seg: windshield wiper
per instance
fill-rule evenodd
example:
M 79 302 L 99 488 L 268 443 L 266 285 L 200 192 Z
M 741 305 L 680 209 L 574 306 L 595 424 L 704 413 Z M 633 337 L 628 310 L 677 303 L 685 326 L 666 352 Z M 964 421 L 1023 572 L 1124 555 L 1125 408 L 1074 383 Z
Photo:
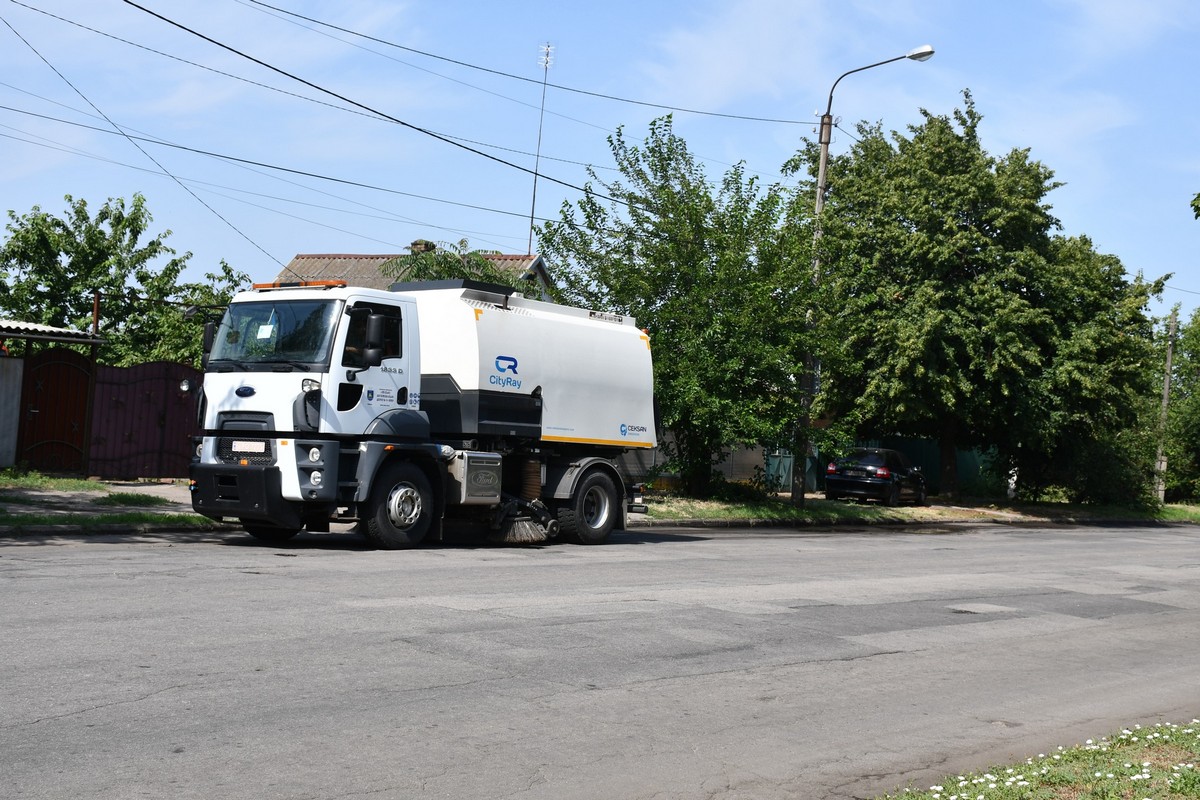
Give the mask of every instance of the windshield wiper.
M 217 359 L 209 359 L 208 364 L 209 368 L 218 371 L 231 371 L 235 368 L 239 368 L 243 371 L 248 371 L 249 367 L 244 362 L 227 358 L 219 358 Z
M 302 371 L 311 371 L 310 365 L 306 362 L 287 359 L 272 359 L 270 360 L 264 360 L 258 363 L 268 364 L 272 365 L 272 370 L 284 372 L 290 371 L 293 369 L 298 369 Z

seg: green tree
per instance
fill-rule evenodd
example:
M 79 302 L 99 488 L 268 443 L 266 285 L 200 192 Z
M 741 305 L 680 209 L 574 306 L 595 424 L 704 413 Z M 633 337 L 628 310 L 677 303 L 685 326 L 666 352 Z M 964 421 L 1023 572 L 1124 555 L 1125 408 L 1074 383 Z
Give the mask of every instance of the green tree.
M 817 324 L 839 332 L 823 355 L 822 389 L 816 407 L 824 415 L 852 420 L 859 436 L 901 435 L 935 439 L 940 444 L 942 494 L 957 493 L 956 451 L 964 447 L 996 448 L 1021 479 L 1038 486 L 1047 473 L 1034 465 L 1060 456 L 1064 445 L 1073 445 L 1072 466 L 1086 468 L 1099 431 L 1127 430 L 1139 416 L 1122 412 L 1144 395 L 1146 350 L 1150 341 L 1145 305 L 1154 286 L 1126 281 L 1119 260 L 1095 253 L 1089 240 L 1059 238 L 1046 196 L 1057 186 L 1051 171 L 1020 148 L 998 159 L 985 152 L 979 136 L 980 116 L 968 91 L 963 108 L 946 117 L 923 111 L 924 123 L 886 138 L 879 127 L 859 126 L 860 141 L 830 165 L 832 190 L 822 222 L 822 283 L 830 293 Z M 1089 472 L 1057 474 L 1089 498 L 1099 490 L 1085 488 Z M 815 150 L 810 144 L 787 168 L 814 172 Z
M 1173 364 L 1171 384 L 1166 453 L 1168 468 L 1166 486 L 1168 500 L 1188 500 L 1200 498 L 1200 310 L 1196 310 L 1180 327 L 1173 354 Z
M 603 182 L 592 170 L 588 194 L 575 204 L 564 203 L 559 220 L 545 224 L 539 232 L 540 250 L 554 266 L 567 302 L 633 316 L 650 332 L 655 354 L 655 390 L 666 433 L 661 443 L 673 467 L 679 470 L 686 491 L 701 497 L 715 490 L 715 467 L 724 448 L 736 442 L 775 443 L 791 440 L 793 423 L 802 412 L 796 377 L 803 371 L 809 252 L 797 246 L 796 223 L 788 218 L 784 192 L 775 185 L 764 190 L 739 164 L 728 171 L 718 187 L 710 184 L 667 117 L 654 121 L 642 146 L 631 144 L 620 130 L 608 140 L 620 178 Z
M 113 338 L 109 350 L 109 362 L 120 367 L 153 361 L 170 361 L 200 366 L 202 354 L 202 323 L 208 320 L 217 320 L 236 292 L 249 288 L 250 280 L 246 273 L 236 270 L 222 260 L 218 271 L 205 274 L 203 281 L 183 283 L 172 286 L 147 286 L 142 289 L 150 294 L 130 298 L 130 304 L 138 309 L 137 318 L 124 325 Z
M 102 363 L 124 365 L 158 359 L 198 361 L 199 326 L 184 324 L 183 308 L 189 304 L 222 305 L 235 289 L 247 283 L 247 277 L 223 264 L 219 273 L 207 275 L 208 283 L 180 284 L 179 279 L 191 253 L 180 256 L 165 243 L 170 231 L 145 239 L 152 217 L 142 194 L 135 194 L 130 205 L 123 199 L 109 199 L 92 217 L 86 201 L 66 196 L 67 210 L 61 219 L 36 207 L 21 217 L 9 210 L 8 236 L 0 251 L 0 314 L 18 320 L 81 330 L 92 329 L 94 293 L 99 292 L 100 330 L 106 341 L 98 353 Z
M 467 240 L 463 239 L 456 243 L 419 241 L 409 248 L 409 253 L 387 262 L 380 267 L 381 273 L 392 280 L 415 281 L 426 281 L 460 279 L 468 279 L 510 287 L 520 292 L 531 291 L 530 281 L 515 272 L 503 269 L 485 256 L 497 255 L 499 251 L 471 249 Z
M 1087 237 L 1054 237 L 1046 270 L 1037 285 L 1038 301 L 1051 315 L 1050 338 L 1040 343 L 1043 367 L 1031 375 L 1026 391 L 1029 412 L 998 443 L 1009 465 L 1018 472 L 1021 493 L 1035 498 L 1049 486 L 1063 487 L 1074 501 L 1144 505 L 1154 503 L 1153 480 L 1162 360 L 1155 352 L 1154 325 L 1146 310 L 1151 296 L 1161 293 L 1164 278 L 1149 284 L 1138 275 L 1131 282 L 1117 257 L 1098 253 Z

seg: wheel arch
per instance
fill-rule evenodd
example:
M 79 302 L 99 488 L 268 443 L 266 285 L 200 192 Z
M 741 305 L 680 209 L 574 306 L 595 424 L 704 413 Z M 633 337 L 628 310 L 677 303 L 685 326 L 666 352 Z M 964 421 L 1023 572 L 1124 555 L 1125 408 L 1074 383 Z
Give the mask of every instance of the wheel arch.
M 625 482 L 620 472 L 610 460 L 599 456 L 593 456 L 571 460 L 558 464 L 548 464 L 547 468 L 545 492 L 547 496 L 555 500 L 566 500 L 572 497 L 580 481 L 591 472 L 599 470 L 609 475 L 622 498 L 626 496 Z
M 628 522 L 628 497 L 625 479 L 612 461 L 600 456 L 590 456 L 547 465 L 545 494 L 557 504 L 571 501 L 580 482 L 589 474 L 599 471 L 607 475 L 612 479 L 618 495 L 618 513 L 617 528 L 626 529 Z
M 440 525 L 445 512 L 446 496 L 446 484 L 444 470 L 440 470 L 433 446 L 403 446 L 369 442 L 362 447 L 356 476 L 357 486 L 354 500 L 360 508 L 371 492 L 377 475 L 392 463 L 403 461 L 410 463 L 419 468 L 428 480 L 433 498 L 434 529 L 430 532 L 434 536 L 440 536 Z

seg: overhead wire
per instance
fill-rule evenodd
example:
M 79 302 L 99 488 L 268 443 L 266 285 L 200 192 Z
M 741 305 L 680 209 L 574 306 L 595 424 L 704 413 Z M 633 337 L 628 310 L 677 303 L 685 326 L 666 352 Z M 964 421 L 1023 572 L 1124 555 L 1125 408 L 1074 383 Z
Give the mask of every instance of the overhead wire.
M 314 172 L 231 155 L 172 142 L 155 137 L 122 134 L 128 138 L 240 164 L 259 167 L 285 173 L 371 190 L 492 213 L 525 218 L 526 214 L 414 193 L 364 182 L 330 176 Z M 118 135 L 115 131 L 0 104 L 0 110 L 10 111 L 112 135 Z
M 524 76 L 517 75 L 420 50 L 399 44 L 271 5 L 260 0 L 248 0 L 249 3 L 322 26 L 384 45 L 466 68 L 511 79 L 538 84 L 543 82 Z M 559 90 L 612 101 L 676 112 L 746 121 L 793 125 L 800 124 L 810 124 L 805 121 L 749 116 L 693 109 L 625 98 L 551 83 L 546 83 L 548 87 Z
M 477 154 L 489 159 L 530 174 L 537 174 L 535 170 L 530 170 L 519 165 L 463 145 L 455 141 L 453 137 L 437 133 L 401 120 L 344 96 L 278 68 L 216 40 L 140 5 L 130 0 L 124 0 L 125 3 L 186 32 L 245 59 L 249 60 L 277 73 L 344 102 L 362 109 L 364 113 L 295 93 L 284 90 L 218 70 L 190 62 L 154 49 L 150 48 L 80 25 L 78 26 L 88 30 L 139 48 L 223 75 L 301 99 L 309 100 L 338 110 L 351 111 L 367 117 L 383 119 L 406 127 Z M 347 185 L 354 186 L 415 197 L 441 203 L 445 203 L 467 207 L 488 212 L 517 216 L 524 216 L 514 212 L 506 211 L 436 198 L 429 197 L 359 182 L 336 178 L 302 170 L 297 170 L 248 159 L 242 159 L 237 157 L 174 144 L 157 138 L 141 137 L 133 137 L 105 115 L 89 100 L 88 103 L 99 112 L 101 117 L 116 129 L 116 132 L 128 139 L 136 146 L 135 139 L 163 146 L 173 147 L 224 160 L 239 164 L 260 166 L 266 169 L 275 170 L 317 179 L 336 182 Z M 586 187 L 581 187 L 549 176 L 543 175 L 549 181 L 580 191 L 586 195 L 620 205 L 634 207 L 629 201 L 608 197 L 591 189 L 590 185 Z M 198 197 L 195 198 L 207 207 L 224 222 L 257 247 L 261 251 L 277 263 L 281 263 L 251 240 Z M 179 180 L 163 167 L 140 147 L 138 148 L 160 168 L 163 174 L 167 175 L 178 182 Z M 15 3 L 31 10 L 40 11 L 17 0 L 10 0 Z M 73 21 L 51 14 L 51 17 L 76 25 Z M 555 159 L 548 157 L 552 160 L 557 160 L 573 164 L 583 164 L 578 162 L 563 159 Z M 107 133 L 114 133 L 101 127 L 95 129 Z M 537 220 L 545 222 L 552 221 L 538 216 Z M 435 227 L 446 230 L 453 230 L 441 226 L 431 225 Z M 497 146 L 477 143 L 481 146 L 492 147 Z M 9 109 L 19 111 L 19 109 Z M 56 121 L 68 122 L 63 120 Z
M 280 202 L 338 213 L 393 222 L 402 222 L 462 235 L 477 236 L 481 242 L 490 240 L 484 237 L 517 238 L 501 234 L 457 228 L 406 217 L 348 198 L 279 177 L 260 173 L 267 177 L 294 185 L 305 190 L 328 196 L 379 213 L 367 215 L 361 211 L 320 204 L 228 186 L 182 175 L 179 179 L 202 190 L 284 216 L 372 241 L 378 241 L 398 248 L 394 243 L 296 215 L 260 204 L 248 202 L 216 190 L 220 189 L 229 192 L 275 200 Z M 68 153 L 144 173 L 164 177 L 164 173 L 149 168 L 123 162 L 20 131 L 24 136 L 0 133 L 1 138 Z M 514 212 L 481 208 L 486 211 L 523 216 Z M 102 133 L 114 133 L 105 129 L 84 126 Z M 11 126 L 0 125 L 11 130 L 18 130 Z M 154 142 L 168 147 L 170 143 Z M 223 156 L 211 156 L 220 160 Z
M 541 111 L 538 106 L 394 57 L 303 24 L 296 20 L 303 20 L 354 36 L 449 63 L 524 82 L 541 83 L 527 77 L 508 73 L 411 48 L 307 17 L 253 0 L 234 0 L 240 4 L 253 8 L 276 19 L 283 20 L 306 30 L 453 83 L 520 105 Z M 663 110 L 757 122 L 775 122 L 789 124 L 804 124 L 800 121 L 732 115 L 686 109 L 672 106 L 648 103 L 561 86 L 548 82 L 546 86 L 563 90 L 641 106 L 649 106 Z M 546 114 L 613 135 L 617 131 L 550 109 L 544 109 Z M 736 166 L 726 161 L 701 155 L 699 159 L 727 168 Z M 549 160 L 562 161 L 572 164 L 580 164 L 580 162 L 544 157 Z M 762 176 L 769 171 L 753 170 L 754 174 Z M 482 144 L 500 150 L 508 150 L 497 145 Z M 614 167 L 594 167 L 600 169 L 619 171 Z M 475 144 L 481 144 L 467 139 L 460 139 Z M 532 155 L 523 151 L 512 151 L 527 155 Z M 635 141 L 645 141 L 634 136 Z M 596 165 L 582 164 L 591 167 Z
M 380 116 L 406 128 L 530 175 L 537 175 L 536 171 L 462 143 L 359 102 L 248 54 L 143 6 L 133 0 L 122 0 L 125 4 L 138 9 L 162 21 L 238 56 L 304 85 L 357 107 Z M 628 204 L 596 193 L 589 187 L 582 187 L 542 173 L 542 179 L 585 194 L 596 194 L 606 200 Z
M 118 125 L 114 122 L 94 103 L 10 24 L 6 18 L 0 15 L 0 21 L 53 72 L 101 116 L 118 132 L 160 169 L 227 226 L 266 256 L 281 266 L 285 265 L 191 190 L 143 148 Z
M 45 10 L 27 4 L 19 0 L 10 0 L 10 2 L 77 28 L 168 59 L 267 90 L 337 110 L 384 122 L 392 121 L 376 113 L 364 111 L 290 91 L 181 57 L 107 32 Z M 532 153 L 450 134 L 434 131 L 448 138 L 474 145 L 534 157 Z M 579 166 L 595 166 L 587 163 L 558 157 L 542 156 L 548 160 Z M 503 99 L 519 103 L 523 101 L 496 94 Z M 25 91 L 5 83 L 0 84 L 19 91 Z M 449 80 L 454 80 L 437 73 L 430 73 Z M 478 90 L 487 91 L 467 84 L 463 84 Z M 571 120 L 585 124 L 591 124 L 578 120 Z M 596 167 L 602 169 L 616 169 L 608 167 Z

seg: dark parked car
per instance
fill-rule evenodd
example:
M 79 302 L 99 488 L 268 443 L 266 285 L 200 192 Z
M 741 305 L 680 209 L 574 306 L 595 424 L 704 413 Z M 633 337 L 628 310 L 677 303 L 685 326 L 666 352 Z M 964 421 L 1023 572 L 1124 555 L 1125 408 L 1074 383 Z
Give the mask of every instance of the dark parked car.
M 904 454 L 895 450 L 876 448 L 865 448 L 855 450 L 829 464 L 826 470 L 826 498 L 832 500 L 848 497 L 877 500 L 889 506 L 895 506 L 903 499 L 910 500 L 919 505 L 926 504 L 926 486 L 925 479 L 919 467 L 913 466 Z

